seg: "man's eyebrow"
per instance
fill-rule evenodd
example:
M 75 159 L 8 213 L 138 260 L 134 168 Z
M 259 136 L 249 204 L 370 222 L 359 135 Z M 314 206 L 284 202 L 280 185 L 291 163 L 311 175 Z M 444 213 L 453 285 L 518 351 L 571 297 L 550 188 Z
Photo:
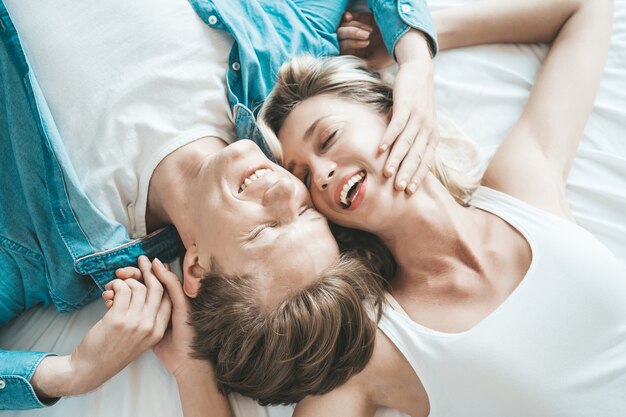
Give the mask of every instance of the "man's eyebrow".
M 319 118 L 314 122 L 309 127 L 305 132 L 303 138 L 304 142 L 308 141 L 321 121 L 327 118 L 333 116 L 331 115 L 326 115 Z

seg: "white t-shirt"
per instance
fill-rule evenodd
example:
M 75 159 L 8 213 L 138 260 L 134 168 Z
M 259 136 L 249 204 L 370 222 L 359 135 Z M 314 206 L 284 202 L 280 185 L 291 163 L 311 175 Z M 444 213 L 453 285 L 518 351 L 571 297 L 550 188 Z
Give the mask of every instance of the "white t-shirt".
M 201 137 L 216 136 L 229 143 L 235 138 L 234 124 L 227 96 L 225 81 L 229 53 L 233 43 L 231 35 L 204 25 L 186 0 L 50 0 L 42 1 L 6 0 L 6 5 L 17 29 L 28 60 L 45 96 L 78 177 L 88 196 L 104 215 L 126 226 L 131 236 L 138 237 L 147 234 L 145 218 L 149 181 L 156 166 L 172 151 Z

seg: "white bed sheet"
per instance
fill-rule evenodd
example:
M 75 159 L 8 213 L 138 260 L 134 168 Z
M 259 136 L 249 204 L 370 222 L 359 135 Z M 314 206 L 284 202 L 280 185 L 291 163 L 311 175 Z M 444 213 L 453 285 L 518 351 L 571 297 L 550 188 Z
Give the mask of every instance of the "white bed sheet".
M 626 0 L 615 0 L 614 33 L 604 76 L 597 99 L 568 182 L 567 196 L 578 223 L 590 231 L 626 263 Z M 437 103 L 441 118 L 449 118 L 482 147 L 487 157 L 492 155 L 500 141 L 519 115 L 527 97 L 538 68 L 548 48 L 538 45 L 493 45 L 441 53 L 436 60 Z M 51 408 L 3 413 L 7 417 L 47 416 L 134 417 L 182 416 L 175 382 L 151 352 L 146 352 L 123 371 L 97 390 L 87 395 L 63 399 Z M 60 314 L 51 308 L 36 308 L 21 316 L 0 331 L 0 346 L 5 349 L 53 351 L 62 354 L 70 352 L 86 332 L 104 313 L 102 302 L 95 302 L 73 314 Z M 232 396 L 235 415 L 241 417 L 289 417 L 293 407 L 260 407 L 247 398 Z M 471 0 L 432 0 L 428 3 L 434 9 L 457 5 Z M 379 410 L 378 417 L 398 417 L 403 415 L 392 410 Z

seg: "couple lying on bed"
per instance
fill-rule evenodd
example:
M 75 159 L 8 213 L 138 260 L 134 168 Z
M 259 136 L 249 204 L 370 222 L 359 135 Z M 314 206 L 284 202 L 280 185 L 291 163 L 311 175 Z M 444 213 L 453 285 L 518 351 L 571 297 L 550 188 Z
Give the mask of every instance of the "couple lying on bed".
M 501 41 L 523 42 L 554 41 L 523 113 L 484 172 L 472 142 L 442 131 L 432 159 L 426 151 L 419 165 L 428 168 L 412 194 L 395 191 L 382 174 L 388 151 L 379 152 L 380 139 L 395 120 L 391 88 L 362 68 L 362 63 L 352 58 L 298 58 L 285 65 L 259 117 L 268 139 L 274 131 L 278 140 L 273 147 L 281 163 L 305 184 L 265 159 L 250 141 L 231 145 L 206 164 L 220 169 L 224 179 L 205 178 L 200 168 L 197 181 L 221 184 L 219 189 L 203 190 L 208 201 L 241 211 L 215 213 L 210 226 L 224 241 L 197 240 L 213 255 L 206 260 L 195 245 L 186 245 L 183 285 L 157 261 L 139 260 L 139 269 L 122 268 L 103 295 L 112 314 L 146 310 L 162 324 L 171 298 L 172 328 L 156 347 L 156 353 L 177 378 L 186 416 L 211 411 L 229 416 L 228 403 L 216 393 L 214 376 L 223 392 L 239 391 L 266 404 L 300 402 L 296 415 L 372 415 L 378 406 L 394 407 L 412 415 L 621 415 L 626 405 L 619 394 L 626 386 L 626 359 L 623 354 L 626 286 L 624 269 L 606 249 L 573 223 L 564 196 L 564 184 L 600 79 L 610 36 L 611 2 L 564 1 L 505 4 L 481 2 L 435 14 L 442 48 Z M 312 208 L 305 185 L 317 210 L 334 222 L 342 254 L 326 230 L 324 219 Z M 307 250 L 290 249 L 288 258 L 278 258 L 272 248 L 285 242 L 292 246 L 304 240 Z M 348 29 L 346 45 L 360 47 Z M 161 301 L 159 282 L 168 289 L 165 301 Z M 210 359 L 213 370 L 201 359 Z M 183 291 L 192 299 L 189 307 Z M 143 278 L 145 286 L 132 279 Z
M 302 275 L 296 271 L 267 278 L 264 274 L 230 275 L 217 260 L 198 286 L 184 287 L 191 300 L 189 308 L 176 277 L 159 266 L 152 271 L 124 270 L 123 275 L 161 280 L 174 303 L 174 331 L 181 334 L 165 364 L 183 380 L 188 356 L 213 362 L 218 386 L 224 392 L 238 392 L 268 404 L 299 402 L 294 415 L 372 415 L 379 406 L 393 407 L 411 415 L 554 416 L 623 415 L 626 402 L 618 393 L 626 389 L 625 322 L 626 270 L 608 250 L 574 223 L 565 198 L 564 185 L 597 90 L 610 37 L 611 2 L 561 2 L 477 3 L 436 14 L 442 49 L 493 41 L 553 42 L 521 116 L 484 172 L 475 145 L 461 136 L 442 131 L 432 161 L 424 154 L 428 172 L 413 195 L 396 192 L 382 174 L 387 154 L 379 152 L 379 141 L 387 131 L 393 106 L 392 88 L 363 67 L 363 62 L 354 58 L 295 58 L 283 66 L 258 118 L 279 162 L 307 186 L 316 209 L 333 222 L 342 253 L 337 254 L 334 241 L 307 236 L 311 250 L 298 264 L 325 265 L 317 275 Z M 267 203 L 278 195 L 297 195 L 302 188 L 274 164 L 262 163 L 250 178 L 230 185 L 242 197 L 254 195 Z M 285 218 L 296 215 L 296 207 L 280 206 L 245 236 L 248 245 L 270 245 L 280 240 Z M 187 398 L 186 416 L 212 405 L 201 390 Z M 321 221 L 318 213 L 304 207 L 301 215 L 311 222 Z M 109 290 L 104 298 L 115 305 L 117 294 Z M 184 322 L 188 307 L 191 331 Z

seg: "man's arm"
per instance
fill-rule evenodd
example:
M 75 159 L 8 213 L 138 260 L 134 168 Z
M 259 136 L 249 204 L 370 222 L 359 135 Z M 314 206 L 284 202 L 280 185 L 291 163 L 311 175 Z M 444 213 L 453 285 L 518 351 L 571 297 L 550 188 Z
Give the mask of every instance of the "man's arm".
M 424 35 L 423 41 L 427 43 L 430 53 L 433 57 L 437 54 L 438 50 L 437 34 L 433 20 L 425 0 L 397 0 L 393 1 L 383 0 L 368 0 L 369 7 L 373 14 L 377 24 L 381 32 L 383 41 L 389 52 L 393 56 L 400 62 L 396 48 L 400 39 L 412 28 Z
M 51 356 L 45 353 L 0 351 L 2 379 L 4 388 L 0 390 L 0 409 L 30 409 L 52 404 L 57 399 L 64 396 L 80 395 L 98 387 L 117 373 L 143 352 L 151 347 L 163 337 L 169 321 L 171 310 L 171 303 L 158 280 L 152 276 L 145 281 L 145 285 L 135 280 L 115 280 L 109 283 L 106 288 L 114 291 L 117 296 L 115 301 L 104 316 L 87 334 L 78 346 L 70 355 L 60 356 Z M 143 256 L 138 264 L 142 270 L 149 271 L 150 262 Z
M 44 401 L 36 395 L 35 389 L 32 383 L 33 375 L 43 361 L 53 357 L 50 353 L 22 351 L 12 351 L 0 350 L 0 410 L 10 410 L 39 408 L 53 404 L 56 400 Z

